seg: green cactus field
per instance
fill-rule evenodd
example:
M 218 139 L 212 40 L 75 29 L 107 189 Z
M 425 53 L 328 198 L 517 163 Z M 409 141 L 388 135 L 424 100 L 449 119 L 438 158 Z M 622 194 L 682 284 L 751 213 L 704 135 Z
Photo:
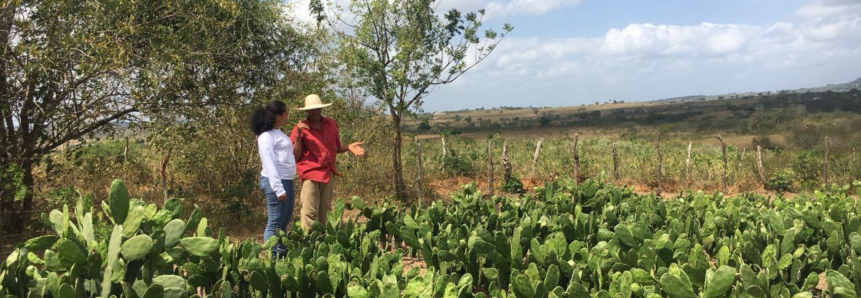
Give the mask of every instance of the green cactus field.
M 89 196 L 81 196 L 75 205 L 42 215 L 43 223 L 53 229 L 53 233 L 21 242 L 0 266 L 0 295 L 7 297 L 532 297 L 854 297 L 861 291 L 861 219 L 855 195 L 858 189 L 837 185 L 789 199 L 751 195 L 725 197 L 720 194 L 690 193 L 671 199 L 637 194 L 628 189 L 588 180 L 578 185 L 572 179 L 560 179 L 518 197 L 486 197 L 470 184 L 451 195 L 451 202 L 401 208 L 388 205 L 369 206 L 360 199 L 338 200 L 325 225 L 316 223 L 308 234 L 296 226 L 278 237 L 289 249 L 286 257 L 275 259 L 268 253 L 276 238 L 264 244 L 226 237 L 224 230 L 212 231 L 200 209 L 182 210 L 179 198 L 170 200 L 160 207 L 131 198 L 123 182 L 117 179 L 111 186 L 109 201 L 95 207 Z M 422 267 L 405 261 L 418 260 Z

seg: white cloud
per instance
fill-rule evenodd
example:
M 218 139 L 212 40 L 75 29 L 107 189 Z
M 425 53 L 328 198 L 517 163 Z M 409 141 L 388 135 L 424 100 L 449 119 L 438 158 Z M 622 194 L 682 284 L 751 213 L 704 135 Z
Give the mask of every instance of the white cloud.
M 733 23 L 705 23 L 687 26 L 660 24 L 633 24 L 607 30 L 601 37 L 548 38 L 512 36 L 503 41 L 488 59 L 459 80 L 458 84 L 439 88 L 429 100 L 428 109 L 453 109 L 489 105 L 542 106 L 574 105 L 609 99 L 644 100 L 696 94 L 716 94 L 734 92 L 774 90 L 838 83 L 858 78 L 861 62 L 861 14 L 851 10 L 825 17 L 806 18 L 795 15 L 783 21 L 761 25 Z M 821 2 L 839 6 L 841 2 Z M 527 103 L 522 98 L 531 98 Z
M 723 25 L 719 24 L 704 23 L 697 26 L 678 26 L 643 24 L 631 24 L 623 29 L 612 29 L 608 31 L 604 39 L 599 53 L 612 56 L 623 55 L 691 55 L 698 56 L 703 55 L 707 56 L 728 54 L 739 50 L 751 37 L 759 34 L 760 28 L 745 25 L 727 24 Z
M 498 1 L 493 1 L 487 4 L 486 8 L 488 17 L 492 18 L 508 16 L 515 16 L 528 15 L 539 16 L 544 14 L 551 10 L 574 7 L 583 2 L 583 0 L 512 0 L 504 2 Z
M 821 18 L 838 16 L 846 14 L 861 12 L 861 2 L 854 0 L 816 0 L 811 3 L 800 8 L 796 11 L 796 15 L 802 18 L 807 19 Z
M 818 21 L 805 23 L 801 28 L 804 34 L 809 37 L 818 40 L 842 40 L 857 39 L 861 38 L 861 15 L 857 14 L 851 14 L 847 15 L 842 15 L 834 21 Z
M 522 76 L 526 79 L 579 76 L 584 79 L 599 77 L 652 75 L 665 71 L 704 71 L 714 67 L 744 69 L 748 68 L 781 69 L 826 64 L 848 59 L 857 59 L 861 53 L 861 14 L 850 12 L 827 18 L 799 19 L 793 22 L 778 22 L 770 25 L 724 24 L 705 23 L 689 26 L 642 24 L 630 24 L 622 28 L 610 28 L 602 37 L 590 38 L 547 39 L 537 38 L 514 38 L 505 40 L 491 57 L 490 66 L 479 69 L 493 76 L 507 77 Z M 838 0 L 816 2 L 825 5 L 839 7 L 846 6 Z
M 311 13 L 309 6 L 311 0 L 293 0 L 285 3 L 284 8 L 284 13 L 288 16 L 302 23 L 307 24 L 313 24 L 315 20 Z

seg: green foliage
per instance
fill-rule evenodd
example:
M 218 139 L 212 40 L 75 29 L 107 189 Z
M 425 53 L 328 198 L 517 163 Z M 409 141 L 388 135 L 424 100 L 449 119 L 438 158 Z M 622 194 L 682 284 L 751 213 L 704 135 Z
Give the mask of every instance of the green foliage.
M 503 191 L 508 193 L 519 194 L 524 192 L 522 181 L 517 177 L 513 177 L 501 182 L 500 187 Z
M 764 150 L 775 150 L 779 148 L 777 144 L 768 136 L 758 136 L 753 138 L 752 145 L 754 147 L 759 146 Z
M 541 116 L 539 122 L 540 125 L 542 126 L 546 126 L 550 125 L 552 121 L 551 118 L 550 118 L 546 116 Z
M 423 119 L 419 125 L 418 128 L 418 130 L 425 131 L 431 130 L 432 128 L 428 119 Z
M 453 150 L 449 150 L 449 154 L 444 157 L 442 162 L 443 166 L 443 172 L 456 175 L 471 175 L 475 173 L 476 169 L 472 162 L 463 155 L 459 155 Z
M 283 0 L 239 1 L 201 0 L 192 4 L 173 1 L 84 0 L 80 1 L 45 0 L 5 2 L 0 13 L 5 21 L 0 37 L 8 47 L 2 53 L 1 61 L 17 61 L 0 65 L 0 81 L 13 82 L 2 89 L 0 130 L 4 138 L 0 151 L 0 197 L 0 209 L 20 212 L 13 216 L 4 215 L 2 226 L 6 228 L 8 219 L 20 233 L 34 208 L 33 193 L 43 182 L 32 176 L 40 173 L 40 163 L 44 163 L 47 182 L 54 178 L 56 164 L 48 156 L 73 143 L 82 144 L 139 128 L 145 129 L 151 144 L 165 152 L 188 145 L 183 142 L 157 142 L 166 139 L 188 141 L 195 132 L 222 136 L 224 126 L 213 125 L 229 114 L 244 119 L 250 104 L 285 98 L 295 98 L 313 88 L 315 92 L 330 85 L 324 78 L 331 73 L 309 66 L 312 59 L 315 66 L 325 67 L 316 36 L 297 29 L 297 25 L 283 14 Z M 103 147 L 65 150 L 67 175 L 93 174 L 102 175 L 110 171 L 139 173 L 152 168 L 126 163 L 123 145 L 115 141 Z M 249 160 L 237 144 L 247 144 L 247 139 L 210 138 L 235 147 L 205 145 L 233 155 L 233 160 Z M 23 177 L 5 179 L 7 169 L 14 163 L 20 165 Z M 232 164 L 222 169 L 244 170 L 252 166 Z M 208 171 L 208 175 L 232 175 L 227 171 Z M 104 181 L 84 181 L 84 184 L 104 186 Z M 193 155 L 175 149 L 173 157 Z M 23 204 L 5 202 L 20 195 Z M 28 189 L 23 193 L 13 181 L 19 181 Z M 131 147 L 128 158 L 136 157 Z
M 795 180 L 795 173 L 791 170 L 786 169 L 773 174 L 769 180 L 767 184 L 769 190 L 781 193 L 792 191 L 793 187 L 793 183 Z
M 821 177 L 823 166 L 824 151 L 811 150 L 809 151 L 802 151 L 798 153 L 793 161 L 792 167 L 795 177 L 802 186 L 810 187 L 817 186 L 821 183 Z
M 485 11 L 463 13 L 456 9 L 443 13 L 435 12 L 439 4 L 433 0 L 351 0 L 346 12 L 336 11 L 354 17 L 349 20 L 337 19 L 337 23 L 343 22 L 349 24 L 350 31 L 342 31 L 340 27 L 332 26 L 337 31 L 338 57 L 355 81 L 352 85 L 380 100 L 388 112 L 395 127 L 392 165 L 394 170 L 394 189 L 397 196 L 403 198 L 405 187 L 401 162 L 401 123 L 405 117 L 420 112 L 423 102 L 435 87 L 451 83 L 488 57 L 504 37 L 514 28 L 506 23 L 500 33 L 491 29 L 480 32 Z M 311 5 L 319 20 L 323 19 L 322 1 L 314 0 Z
M 279 236 L 289 251 L 282 260 L 260 255 L 269 248 L 252 241 L 231 242 L 221 229 L 215 238 L 197 209 L 184 221 L 178 199 L 170 200 L 161 208 L 135 200 L 123 201 L 121 180 L 112 184 L 116 197 L 97 214 L 79 198 L 74 210 L 53 210 L 47 222 L 56 232 L 21 242 L 0 266 L 0 296 L 26 297 L 44 294 L 95 297 L 186 297 L 195 295 L 200 287 L 217 297 L 284 296 L 288 293 L 310 296 L 391 297 L 451 296 L 456 297 L 516 296 L 521 297 L 580 297 L 592 293 L 599 297 L 714 297 L 739 296 L 812 297 L 824 271 L 830 297 L 855 297 L 861 286 L 861 211 L 848 185 L 830 187 L 789 200 L 752 195 L 725 197 L 719 194 L 687 193 L 674 200 L 633 193 L 633 189 L 615 187 L 589 179 L 581 183 L 564 179 L 551 181 L 522 196 L 486 198 L 473 183 L 452 194 L 450 204 L 435 202 L 423 209 L 368 205 L 357 198 L 336 201 L 325 224 L 316 223 L 308 233 L 297 227 Z M 136 222 L 137 210 L 147 210 L 130 235 L 125 225 L 111 224 L 110 218 L 127 204 L 132 207 L 124 222 Z M 424 276 L 415 268 L 405 271 L 403 257 L 419 257 L 428 266 Z M 92 221 L 111 232 L 109 236 L 93 233 Z
M 28 189 L 22 180 L 24 175 L 22 169 L 16 165 L 10 165 L 5 168 L 0 168 L 0 200 L 5 201 L 20 201 L 27 195 Z

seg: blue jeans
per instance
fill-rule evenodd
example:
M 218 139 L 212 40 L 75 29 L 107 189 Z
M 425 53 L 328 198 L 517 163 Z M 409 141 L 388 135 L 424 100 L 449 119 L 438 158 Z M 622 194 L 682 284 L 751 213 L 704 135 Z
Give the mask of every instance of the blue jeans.
M 263 191 L 267 206 L 267 223 L 264 232 L 264 242 L 270 238 L 276 235 L 278 229 L 285 230 L 292 216 L 294 205 L 294 189 L 292 180 L 280 180 L 286 193 L 286 200 L 280 202 L 277 195 L 271 187 L 269 182 L 269 178 L 265 177 L 260 177 L 260 189 Z M 280 254 L 286 252 L 286 248 L 279 242 L 272 251 Z

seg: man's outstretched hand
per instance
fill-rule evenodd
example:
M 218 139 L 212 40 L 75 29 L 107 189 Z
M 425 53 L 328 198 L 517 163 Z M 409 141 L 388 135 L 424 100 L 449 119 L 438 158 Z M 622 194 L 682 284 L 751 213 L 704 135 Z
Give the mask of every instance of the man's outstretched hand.
M 349 144 L 347 147 L 348 151 L 352 153 L 357 156 L 363 156 L 365 153 L 365 151 L 362 146 L 363 146 L 363 142 L 356 142 Z

